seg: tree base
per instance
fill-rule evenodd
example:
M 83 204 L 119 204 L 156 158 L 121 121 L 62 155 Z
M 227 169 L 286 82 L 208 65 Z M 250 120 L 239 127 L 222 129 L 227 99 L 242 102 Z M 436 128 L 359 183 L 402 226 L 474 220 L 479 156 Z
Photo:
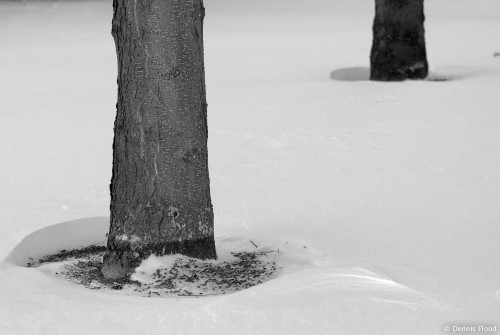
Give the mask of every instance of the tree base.
M 403 81 L 408 79 L 413 80 L 418 80 L 425 79 L 428 75 L 428 67 L 422 63 L 422 66 L 418 68 L 412 67 L 413 66 L 402 67 L 397 70 L 391 69 L 384 69 L 383 66 L 378 66 L 377 69 L 372 68 L 370 76 L 370 80 L 375 81 Z
M 282 268 L 279 264 L 282 254 L 278 251 L 264 251 L 255 249 L 250 245 L 246 245 L 252 251 L 245 251 L 231 252 L 231 260 L 209 261 L 197 260 L 185 257 L 175 257 L 175 261 L 167 266 L 163 265 L 157 266 L 155 270 L 144 273 L 136 280 L 129 278 L 110 279 L 104 278 L 99 270 L 105 250 L 105 246 L 90 246 L 82 249 L 66 250 L 31 261 L 27 266 L 33 268 L 42 267 L 47 263 L 51 263 L 47 273 L 59 278 L 63 278 L 71 282 L 93 290 L 103 290 L 129 296 L 152 297 L 199 297 L 228 294 L 244 290 L 275 278 L 280 274 Z
M 103 262 L 100 268 L 101 272 L 106 279 L 113 279 L 128 278 L 142 262 L 142 260 L 147 258 L 151 255 L 161 256 L 171 254 L 181 254 L 190 257 L 204 260 L 209 259 L 217 259 L 214 237 L 207 238 L 198 240 L 190 240 L 179 242 L 157 243 L 147 243 L 139 246 L 128 243 L 119 243 L 116 245 L 112 241 L 108 241 L 108 248 L 103 258 Z

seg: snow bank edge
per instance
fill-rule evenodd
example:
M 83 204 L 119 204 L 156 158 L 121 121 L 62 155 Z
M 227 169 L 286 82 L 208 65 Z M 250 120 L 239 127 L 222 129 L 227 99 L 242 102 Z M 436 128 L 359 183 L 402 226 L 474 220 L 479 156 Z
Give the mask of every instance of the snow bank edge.
M 5 259 L 4 263 L 20 266 L 26 266 L 28 262 L 46 255 L 58 252 L 65 249 L 70 250 L 91 245 L 104 245 L 106 240 L 106 234 L 109 228 L 109 217 L 89 217 L 61 223 L 49 226 L 36 231 L 28 235 L 17 245 L 14 248 Z

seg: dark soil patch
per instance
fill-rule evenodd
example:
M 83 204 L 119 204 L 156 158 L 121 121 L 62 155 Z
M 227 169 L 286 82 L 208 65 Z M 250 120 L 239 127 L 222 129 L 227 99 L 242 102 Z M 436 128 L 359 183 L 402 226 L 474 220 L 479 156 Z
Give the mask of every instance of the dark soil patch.
M 445 77 L 430 77 L 426 79 L 428 80 L 426 81 L 441 82 L 449 81 L 452 79 Z
M 234 252 L 232 261 L 203 261 L 182 256 L 178 256 L 172 266 L 157 269 L 153 274 L 141 275 L 141 282 L 129 279 L 117 280 L 109 280 L 103 277 L 99 269 L 105 249 L 103 246 L 90 246 L 85 248 L 68 251 L 64 250 L 56 254 L 47 256 L 27 264 L 28 267 L 42 267 L 49 264 L 55 276 L 64 278 L 74 283 L 96 290 L 107 290 L 120 291 L 126 294 L 150 297 L 155 296 L 161 297 L 176 296 L 198 296 L 218 295 L 232 293 L 257 285 L 276 277 L 280 269 L 276 262 L 279 251 Z

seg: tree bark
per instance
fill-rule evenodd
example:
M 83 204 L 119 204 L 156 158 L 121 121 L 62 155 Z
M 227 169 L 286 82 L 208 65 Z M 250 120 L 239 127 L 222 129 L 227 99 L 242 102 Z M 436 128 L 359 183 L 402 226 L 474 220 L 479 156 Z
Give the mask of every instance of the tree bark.
M 371 62 L 371 68 L 370 79 L 384 81 L 398 81 L 408 79 L 424 79 L 428 74 L 428 66 L 425 43 L 424 20 L 425 20 L 424 13 L 423 0 L 376 0 L 375 17 L 373 25 L 373 41 L 370 58 Z
M 210 194 L 207 155 L 207 111 L 204 68 L 203 31 L 204 8 L 202 0 L 113 0 L 112 34 L 115 40 L 118 63 L 118 92 L 117 113 L 114 126 L 113 171 L 110 188 L 111 194 L 111 214 L 107 248 L 101 268 L 103 275 L 108 278 L 119 278 L 128 276 L 150 254 L 160 255 L 179 253 L 202 259 L 216 259 L 214 238 L 213 211 Z

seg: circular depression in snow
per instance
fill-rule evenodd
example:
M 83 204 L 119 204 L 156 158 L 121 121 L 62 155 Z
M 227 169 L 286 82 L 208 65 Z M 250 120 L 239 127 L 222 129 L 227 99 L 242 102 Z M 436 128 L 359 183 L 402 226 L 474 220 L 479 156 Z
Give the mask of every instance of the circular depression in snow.
M 321 258 L 318 253 L 301 241 L 277 240 L 270 242 L 270 238 L 222 237 L 216 238 L 218 260 L 204 261 L 178 255 L 169 255 L 160 257 L 152 256 L 143 262 L 129 279 L 111 281 L 102 277 L 99 269 L 104 251 L 105 237 L 109 227 L 109 219 L 105 217 L 95 217 L 66 222 L 43 228 L 28 235 L 15 247 L 4 262 L 16 266 L 32 268 L 37 271 L 84 286 L 90 289 L 108 290 L 129 295 L 166 297 L 171 296 L 202 296 L 226 294 L 240 291 L 276 278 L 281 274 L 317 265 Z
M 19 266 L 27 266 L 27 264 L 44 256 L 56 253 L 62 250 L 71 250 L 93 245 L 103 246 L 106 240 L 105 237 L 109 229 L 109 217 L 90 217 L 57 224 L 38 230 L 26 236 L 10 253 L 4 261 L 8 263 Z
M 330 73 L 330 78 L 334 80 L 343 81 L 369 81 L 370 71 L 368 67 L 349 67 L 347 68 L 342 68 L 335 70 Z
M 450 67 L 441 67 L 437 69 L 437 72 L 430 72 L 426 80 L 433 82 L 442 82 L 462 79 L 479 75 L 482 73 L 468 68 L 448 66 Z M 338 81 L 350 81 L 354 82 L 359 81 L 369 81 L 370 77 L 370 67 L 347 67 L 334 70 L 330 73 L 330 79 Z

